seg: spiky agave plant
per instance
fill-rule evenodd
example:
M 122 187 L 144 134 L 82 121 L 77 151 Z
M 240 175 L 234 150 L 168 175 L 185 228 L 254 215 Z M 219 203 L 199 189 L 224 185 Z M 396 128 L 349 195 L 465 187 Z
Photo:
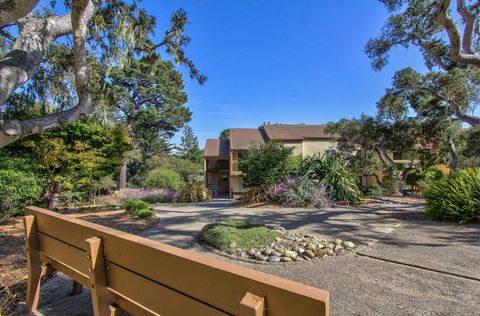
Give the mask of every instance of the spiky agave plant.
M 311 157 L 307 157 L 302 161 L 301 170 L 303 174 L 324 187 L 329 188 L 333 199 L 344 202 L 347 204 L 356 204 L 361 202 L 363 198 L 363 195 L 358 185 L 358 178 L 354 173 L 350 171 L 340 157 L 336 155 L 320 157 L 317 155 Z
M 480 221 L 480 168 L 469 168 L 456 172 L 451 173 L 450 175 L 434 182 L 432 186 L 426 191 L 425 196 L 427 202 L 426 211 L 427 215 L 433 219 L 457 221 L 464 223 L 475 220 Z

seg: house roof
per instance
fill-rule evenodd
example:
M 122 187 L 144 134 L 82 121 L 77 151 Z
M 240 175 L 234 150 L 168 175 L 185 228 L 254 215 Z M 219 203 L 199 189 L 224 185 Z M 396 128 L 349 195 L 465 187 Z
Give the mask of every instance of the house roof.
M 271 140 L 292 140 L 315 139 L 323 139 L 327 138 L 330 139 L 334 137 L 334 135 L 325 132 L 326 125 L 293 125 L 273 124 L 271 125 L 263 125 L 259 128 L 264 130 L 267 137 Z
M 228 158 L 230 155 L 230 147 L 229 140 L 227 139 L 207 139 L 204 153 L 204 157 L 208 157 L 213 158 L 217 157 L 220 158 Z
M 255 128 L 256 129 L 242 128 L 232 128 L 229 133 L 230 145 L 231 150 L 248 150 L 254 144 L 261 144 L 265 143 L 264 137 L 259 129 Z

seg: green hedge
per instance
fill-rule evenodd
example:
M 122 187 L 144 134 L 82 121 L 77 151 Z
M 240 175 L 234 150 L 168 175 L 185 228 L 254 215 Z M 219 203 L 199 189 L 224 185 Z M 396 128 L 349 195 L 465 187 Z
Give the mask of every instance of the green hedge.
M 475 220 L 480 220 L 480 168 L 468 168 L 461 171 L 452 173 L 446 177 L 433 183 L 433 185 L 429 188 L 425 194 L 426 202 L 427 200 L 426 212 L 428 216 L 434 219 L 456 221 L 463 223 Z

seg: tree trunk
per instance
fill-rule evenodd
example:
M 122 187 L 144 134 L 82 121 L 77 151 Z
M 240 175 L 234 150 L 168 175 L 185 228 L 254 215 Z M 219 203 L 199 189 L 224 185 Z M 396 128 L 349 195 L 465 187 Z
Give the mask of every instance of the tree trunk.
M 456 170 L 458 166 L 458 157 L 456 147 L 451 137 L 449 137 L 448 144 L 450 156 L 450 162 L 449 166 L 451 168 L 449 169 Z
M 121 168 L 119 173 L 118 184 L 118 189 L 120 190 L 126 188 L 127 174 L 127 163 L 128 162 L 124 161 Z
M 63 187 L 63 184 L 60 182 L 54 182 L 52 189 L 48 197 L 48 208 L 52 210 L 54 210 L 57 206 L 58 198 L 59 194 Z

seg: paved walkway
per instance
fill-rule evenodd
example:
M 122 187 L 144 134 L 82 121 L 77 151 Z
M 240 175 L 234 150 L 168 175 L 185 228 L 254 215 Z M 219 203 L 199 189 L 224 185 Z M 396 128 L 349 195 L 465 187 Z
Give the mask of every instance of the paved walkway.
M 280 225 L 290 230 L 314 234 L 324 238 L 340 238 L 350 240 L 362 246 L 357 253 L 313 262 L 304 262 L 282 265 L 239 264 L 328 290 L 331 295 L 331 315 L 480 315 L 480 225 L 463 225 L 443 223 L 421 219 L 422 205 L 384 204 L 315 210 L 297 209 L 272 209 L 232 207 L 229 200 L 217 200 L 212 202 L 189 205 L 166 204 L 155 207 L 161 222 L 156 227 L 141 234 L 145 237 L 186 249 L 196 251 L 228 261 L 235 261 L 211 253 L 197 243 L 198 232 L 206 224 L 229 218 L 243 218 L 256 222 Z M 82 315 L 89 308 L 88 291 L 82 295 L 51 304 L 45 301 L 43 312 L 49 315 Z M 47 286 L 53 293 L 47 297 L 64 296 L 59 287 Z M 83 313 L 78 309 L 73 314 L 71 306 L 83 306 Z M 55 282 L 66 283 L 66 279 L 57 278 Z

